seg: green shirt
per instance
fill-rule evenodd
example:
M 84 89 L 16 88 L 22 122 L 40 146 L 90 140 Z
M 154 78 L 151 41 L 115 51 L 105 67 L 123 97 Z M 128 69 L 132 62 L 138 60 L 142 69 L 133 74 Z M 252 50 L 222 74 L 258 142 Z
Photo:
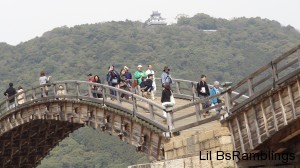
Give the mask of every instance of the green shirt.
M 143 74 L 143 77 L 147 78 L 145 77 L 147 77 L 145 71 L 136 71 L 134 75 L 134 76 L 137 80 L 139 85 L 142 81 L 142 76 Z

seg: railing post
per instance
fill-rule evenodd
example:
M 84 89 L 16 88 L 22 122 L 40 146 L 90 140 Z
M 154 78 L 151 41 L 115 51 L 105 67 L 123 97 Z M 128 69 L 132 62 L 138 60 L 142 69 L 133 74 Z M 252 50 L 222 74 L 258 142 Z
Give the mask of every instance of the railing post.
M 192 91 L 193 101 L 194 103 L 195 97 L 195 87 L 194 82 L 191 82 L 192 86 Z
M 196 120 L 199 121 L 201 117 L 200 116 L 200 104 L 202 103 L 197 103 L 196 105 L 195 103 L 196 116 Z
M 253 83 L 253 79 L 251 78 L 249 78 L 248 81 L 248 88 L 249 96 L 252 96 L 254 93 Z
M 32 89 L 32 93 L 33 91 L 32 95 L 32 99 L 36 99 L 36 89 L 34 89 L 36 88 Z
M 275 88 L 275 84 L 278 79 L 277 67 L 277 63 L 273 63 L 271 60 L 272 73 L 273 83 L 273 88 Z
M 28 93 L 23 91 L 24 96 L 23 100 L 24 98 L 24 104 L 27 100 L 26 96 L 27 94 L 25 93 Z
M 166 109 L 167 119 L 167 124 L 169 129 L 169 133 L 170 131 L 171 133 L 174 128 L 173 115 L 173 114 L 172 110 L 168 111 Z
M 56 84 L 53 84 L 53 92 L 55 98 L 56 96 Z
M 103 100 L 107 99 L 106 92 L 106 88 L 104 86 L 100 86 L 102 87 L 102 92 Z
M 14 95 L 14 101 L 15 99 L 14 103 L 14 107 L 16 107 L 18 104 L 18 100 L 16 95 Z
M 79 88 L 79 84 L 80 83 L 76 82 L 76 95 L 78 100 L 80 95 Z M 67 83 L 65 86 L 66 92 L 67 95 Z
M 9 109 L 9 103 L 8 96 L 6 96 L 6 107 L 8 111 Z
M 88 94 L 90 98 L 93 98 L 93 95 L 91 89 L 92 89 L 90 84 L 88 84 Z
M 300 49 L 298 49 L 297 52 L 298 57 L 299 69 L 300 67 Z
M 116 89 L 115 89 L 117 100 L 118 103 L 121 104 L 120 95 L 119 91 Z
M 69 94 L 68 93 L 68 84 L 66 83 L 64 83 L 64 87 L 65 95 Z M 75 82 L 76 84 L 78 83 L 76 82 Z M 79 91 L 78 94 L 79 96 Z M 77 94 L 77 93 L 76 92 L 76 94 Z
M 180 87 L 180 82 L 178 81 L 177 80 L 175 84 L 176 86 L 176 90 L 177 94 L 181 94 Z
M 225 105 L 227 113 L 229 113 L 231 108 L 232 108 L 231 98 L 231 94 L 232 90 L 230 89 L 226 91 L 225 96 Z
M 153 121 L 155 119 L 154 114 L 153 110 L 154 112 L 153 105 L 149 103 L 149 107 L 150 117 Z
M 134 94 L 131 95 L 132 99 L 133 111 L 133 116 L 135 116 L 135 112 L 137 111 L 136 101 L 136 97 L 135 99 Z

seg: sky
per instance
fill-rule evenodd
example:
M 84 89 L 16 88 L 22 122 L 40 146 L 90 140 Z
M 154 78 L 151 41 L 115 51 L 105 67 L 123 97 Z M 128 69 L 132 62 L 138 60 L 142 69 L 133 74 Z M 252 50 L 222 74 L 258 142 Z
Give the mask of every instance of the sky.
M 43 33 L 51 30 L 57 27 L 66 26 L 71 27 L 76 25 L 97 23 L 101 22 L 130 20 L 143 22 L 148 19 L 153 11 L 159 11 L 162 15 L 162 17 L 166 18 L 168 23 L 176 23 L 175 17 L 179 14 L 184 14 L 191 17 L 198 13 L 204 13 L 216 18 L 220 18 L 231 19 L 241 17 L 259 17 L 278 21 L 284 26 L 291 25 L 300 31 L 300 21 L 299 16 L 300 0 L 146 0 L 81 0 L 2 0 L 0 8 L 0 42 L 5 42 L 11 45 L 16 45 L 21 42 L 25 42 L 33 38 L 42 36 Z

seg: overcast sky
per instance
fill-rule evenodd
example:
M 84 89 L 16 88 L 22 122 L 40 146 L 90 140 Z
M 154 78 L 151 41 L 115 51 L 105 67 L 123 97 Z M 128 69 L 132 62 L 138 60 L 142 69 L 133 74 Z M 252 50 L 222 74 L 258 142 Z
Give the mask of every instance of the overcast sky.
M 119 21 L 127 19 L 136 21 L 137 20 L 144 22 L 150 15 L 154 11 L 158 11 L 162 13 L 162 17 L 166 18 L 168 22 L 175 22 L 175 17 L 179 14 L 186 14 L 191 17 L 197 13 L 204 13 L 217 18 L 222 18 L 231 19 L 235 17 L 259 17 L 279 21 L 283 26 L 290 25 L 300 30 L 300 0 L 146 0 L 92 0 L 6 0 L 2 0 L 0 8 L 0 19 L 1 23 L 0 32 L 0 42 L 5 42 L 12 45 L 16 45 L 31 39 L 37 36 L 41 36 L 44 32 L 49 31 L 56 27 L 66 26 L 70 27 L 76 25 L 91 23 L 95 23 L 107 21 Z

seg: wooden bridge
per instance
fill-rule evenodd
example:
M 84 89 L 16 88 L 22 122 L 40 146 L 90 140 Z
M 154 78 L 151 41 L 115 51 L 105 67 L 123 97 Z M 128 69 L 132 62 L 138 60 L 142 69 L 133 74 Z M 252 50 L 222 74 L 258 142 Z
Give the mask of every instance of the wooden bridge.
M 225 125 L 229 127 L 235 151 L 242 153 L 248 153 L 257 154 L 257 158 L 236 160 L 240 167 L 257 166 L 295 165 L 299 165 L 300 143 L 300 118 L 300 55 L 300 45 L 280 56 L 247 77 L 228 90 L 226 94 L 227 100 L 227 105 L 228 113 L 223 116 L 221 122 Z M 243 94 L 248 94 L 250 97 L 244 101 L 234 106 L 232 102 L 238 98 Z M 265 154 L 271 156 L 271 158 L 263 159 L 258 157 Z M 236 96 L 231 96 L 231 91 L 238 91 L 240 94 Z
M 140 96 L 134 91 L 130 92 L 103 84 L 99 84 L 82 81 L 59 81 L 48 84 L 49 94 L 47 97 L 42 97 L 41 85 L 37 86 L 17 94 L 5 100 L 0 103 L 0 143 L 2 148 L 0 150 L 0 162 L 2 167 L 36 167 L 40 162 L 49 152 L 53 148 L 62 140 L 75 130 L 86 125 L 95 129 L 99 129 L 113 135 L 118 136 L 121 140 L 126 142 L 135 146 L 137 150 L 147 153 L 150 160 L 160 160 L 164 159 L 163 145 L 170 137 L 173 133 L 188 129 L 220 118 L 214 113 L 209 117 L 203 118 L 202 113 L 213 108 L 206 109 L 202 109 L 201 103 L 205 101 L 200 99 L 196 96 L 196 91 L 195 87 L 197 82 L 177 79 L 174 79 L 175 83 L 173 87 L 176 104 L 173 109 L 172 113 L 167 113 L 168 117 L 163 116 L 164 107 L 160 104 L 160 97 L 153 101 Z M 91 87 L 98 86 L 102 91 L 103 98 L 94 98 L 92 94 L 96 93 Z M 57 95 L 59 85 L 63 85 L 65 94 L 61 96 Z M 18 105 L 18 95 L 24 94 L 24 103 Z M 116 95 L 109 94 L 111 90 L 116 90 Z M 129 99 L 121 98 L 122 94 L 127 95 Z M 10 99 L 15 99 L 14 103 L 9 103 Z
M 73 80 L 67 81 L 59 81 L 48 84 L 49 92 L 48 97 L 41 97 L 41 86 L 37 86 L 4 100 L 0 104 L 0 161 L 0 167 L 36 167 L 45 156 L 62 140 L 75 130 L 86 125 L 119 137 L 119 139 L 135 146 L 137 150 L 147 153 L 150 160 L 164 160 L 163 144 L 172 136 L 184 130 L 196 129 L 203 124 L 222 118 L 221 122 L 230 128 L 235 150 L 243 153 L 268 151 L 273 150 L 278 153 L 287 151 L 299 153 L 298 146 L 289 145 L 298 139 L 300 124 L 298 124 L 300 88 L 299 74 L 300 70 L 299 65 L 300 60 L 299 51 L 299 45 L 231 87 L 225 88 L 222 93 L 205 99 L 200 99 L 196 96 L 195 81 L 175 79 L 173 87 L 176 104 L 173 110 L 164 117 L 163 112 L 164 108 L 158 99 L 152 101 L 132 92 L 127 91 L 106 85 Z M 225 95 L 225 102 L 214 107 L 202 109 L 201 103 L 221 95 Z M 220 115 L 213 113 L 209 117 L 203 118 L 202 114 L 206 111 L 225 105 L 225 112 Z M 94 98 L 92 86 L 99 86 L 102 91 L 103 98 Z M 57 96 L 58 85 L 64 86 L 65 95 Z M 239 165 L 257 165 L 257 162 L 238 161 Z M 24 103 L 17 104 L 19 94 L 25 94 Z M 109 90 L 115 90 L 117 95 L 111 95 Z M 10 99 L 15 99 L 15 103 L 9 104 Z M 129 99 L 122 98 L 122 94 L 127 95 Z

